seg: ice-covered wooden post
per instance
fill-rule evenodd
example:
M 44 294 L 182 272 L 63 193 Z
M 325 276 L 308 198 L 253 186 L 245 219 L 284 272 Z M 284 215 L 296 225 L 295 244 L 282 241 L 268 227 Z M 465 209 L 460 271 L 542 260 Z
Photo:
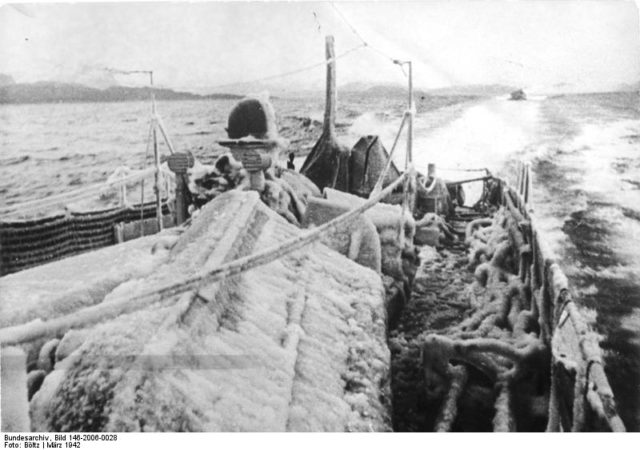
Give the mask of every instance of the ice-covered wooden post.
M 413 96 L 413 79 L 412 62 L 407 60 L 408 70 L 409 71 L 408 78 L 408 100 L 409 114 L 407 142 L 406 167 L 409 167 L 413 162 L 413 153 L 412 149 L 413 143 L 413 124 L 415 113 L 415 108 Z
M 404 64 L 408 65 L 408 115 L 407 140 L 407 144 L 405 164 L 405 171 L 409 171 L 410 175 L 407 179 L 404 189 L 405 205 L 404 205 L 412 215 L 415 210 L 416 196 L 416 176 L 413 164 L 413 124 L 416 110 L 415 109 L 413 94 L 413 77 L 412 62 L 407 60 Z
M 175 179 L 176 224 L 179 225 L 185 222 L 188 217 L 188 206 L 189 206 L 187 198 L 188 192 L 188 179 L 187 170 L 193 166 L 195 161 L 193 155 L 190 153 L 176 153 L 171 155 L 167 158 L 167 162 L 170 169 L 176 174 Z
M 326 60 L 327 64 L 326 81 L 326 97 L 323 133 L 306 159 L 301 169 L 301 173 L 306 176 L 318 186 L 321 190 L 328 187 L 347 192 L 350 191 L 349 165 L 350 149 L 342 146 L 338 143 L 335 134 L 335 122 L 337 106 L 336 73 L 336 66 L 333 36 L 326 36 Z
M 334 42 L 334 36 L 326 36 L 326 57 L 327 63 L 326 86 L 326 96 L 324 122 L 324 129 L 323 133 L 331 140 L 335 138 L 335 121 L 337 106 L 336 73 Z
M 152 104 L 152 115 L 154 122 L 152 129 L 152 140 L 153 146 L 155 171 L 154 178 L 154 188 L 156 207 L 156 216 L 158 228 L 158 231 L 162 231 L 163 227 L 163 221 L 161 199 L 160 178 L 161 174 L 160 163 L 160 159 L 158 146 L 156 125 L 157 121 L 156 116 L 157 118 L 153 80 L 153 71 L 149 71 L 150 81 L 150 89 Z
M 16 347 L 4 347 L 0 349 L 1 357 L 0 365 L 1 369 L 0 377 L 1 407 L 1 432 L 30 432 L 30 425 L 27 386 L 26 355 L 22 350 Z

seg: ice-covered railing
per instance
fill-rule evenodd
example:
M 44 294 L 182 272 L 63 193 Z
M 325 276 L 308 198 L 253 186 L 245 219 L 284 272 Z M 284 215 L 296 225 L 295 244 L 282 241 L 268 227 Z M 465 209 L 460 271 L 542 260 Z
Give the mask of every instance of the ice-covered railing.
M 531 213 L 530 203 L 532 188 L 531 165 L 519 163 L 515 190 L 503 181 L 503 204 L 513 216 L 517 222 L 510 232 L 520 244 L 519 259 L 519 275 L 531 294 L 531 308 L 539 323 L 541 337 L 551 348 L 551 388 L 547 431 L 585 431 L 590 430 L 625 431 L 625 427 L 617 412 L 614 396 L 605 372 L 597 334 L 590 330 L 571 295 L 567 279 L 544 240 L 535 227 L 535 218 Z
M 146 162 L 149 151 L 153 148 L 154 166 L 136 172 L 124 167 L 118 168 L 106 181 L 48 197 L 0 207 L 0 276 L 40 264 L 53 261 L 71 255 L 117 243 L 132 237 L 132 229 L 136 236 L 144 236 L 148 218 L 154 217 L 156 228 L 151 227 L 147 234 L 163 230 L 166 218 L 171 225 L 175 221 L 166 215 L 173 206 L 169 200 L 175 196 L 173 189 L 175 176 L 167 167 L 161 166 L 157 134 L 161 134 L 171 154 L 175 153 L 174 148 L 161 118 L 156 109 L 153 87 L 153 71 L 120 71 L 113 69 L 111 71 L 127 74 L 146 74 L 150 75 L 151 95 L 151 112 L 145 157 Z M 69 211 L 67 207 L 70 203 L 96 197 L 112 189 L 118 189 L 120 199 L 119 206 L 97 211 Z M 145 179 L 153 175 L 154 205 L 154 215 L 149 210 L 151 205 L 145 203 Z M 127 197 L 127 185 L 140 182 L 140 202 L 131 206 Z M 65 207 L 65 213 L 37 219 L 23 220 L 45 209 L 54 209 L 61 206 Z M 136 226 L 125 231 L 124 223 L 137 222 Z M 161 191 L 164 183 L 164 200 Z
M 116 189 L 121 192 L 121 202 L 123 205 L 127 203 L 126 192 L 126 188 L 128 184 L 140 182 L 156 173 L 156 169 L 153 167 L 137 171 L 133 171 L 125 175 L 121 175 L 115 174 L 106 181 L 101 183 L 97 183 L 77 189 L 35 200 L 28 201 L 0 207 L 0 221 L 5 221 L 40 211 L 47 208 L 60 205 L 64 205 L 84 199 L 93 198 L 111 189 Z M 167 192 L 172 184 L 168 181 L 173 178 L 173 174 L 169 169 L 160 171 L 165 179 L 165 184 Z M 125 194 L 123 199 L 122 195 L 123 191 Z
M 155 177 L 157 172 L 155 168 L 134 171 L 122 166 L 114 172 L 105 183 L 100 183 L 49 197 L 8 206 L 2 209 L 0 215 L 0 275 L 4 275 L 86 251 L 108 246 L 132 237 L 132 232 L 117 231 L 120 224 L 135 223 L 134 228 L 139 229 L 135 236 L 153 233 L 154 218 L 158 217 L 158 203 L 160 203 L 161 218 L 165 220 L 171 209 L 170 200 L 173 195 L 173 173 L 168 170 L 161 170 L 161 180 L 164 184 L 165 198 L 158 201 L 145 201 L 145 178 Z M 119 205 L 100 209 L 80 210 L 69 210 L 69 205 L 84 199 L 97 200 L 100 195 L 114 190 L 119 192 Z M 140 192 L 139 203 L 130 204 L 127 195 L 127 186 L 140 183 Z M 32 217 L 39 212 L 50 213 L 44 217 L 26 219 L 22 217 Z M 60 206 L 66 207 L 63 212 L 51 213 L 60 210 Z

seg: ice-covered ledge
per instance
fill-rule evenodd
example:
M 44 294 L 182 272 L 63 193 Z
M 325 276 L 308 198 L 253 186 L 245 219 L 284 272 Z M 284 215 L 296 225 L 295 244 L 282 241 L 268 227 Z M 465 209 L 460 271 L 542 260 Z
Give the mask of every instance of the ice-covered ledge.
M 145 276 L 167 260 L 169 255 L 164 246 L 173 243 L 177 237 L 174 230 L 168 229 L 161 233 L 133 240 L 120 244 L 103 248 L 0 277 L 0 327 L 24 323 L 38 318 L 49 319 L 101 302 L 109 292 L 127 280 Z
M 297 431 L 390 430 L 389 359 L 385 330 L 384 289 L 379 275 L 316 243 L 273 262 L 199 290 L 206 298 L 184 295 L 165 299 L 154 306 L 92 327 L 79 348 L 56 364 L 31 402 L 31 427 L 38 431 L 116 430 L 121 431 Z M 210 202 L 165 258 L 150 273 L 125 280 L 109 293 L 104 301 L 148 289 L 162 281 L 187 275 L 283 242 L 302 232 L 262 204 L 255 192 L 229 192 Z

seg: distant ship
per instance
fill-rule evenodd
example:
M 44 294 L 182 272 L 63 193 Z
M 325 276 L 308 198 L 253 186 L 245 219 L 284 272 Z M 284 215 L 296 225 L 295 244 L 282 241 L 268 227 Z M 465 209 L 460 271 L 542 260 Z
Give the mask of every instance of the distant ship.
M 509 100 L 518 101 L 526 100 L 527 98 L 525 92 L 521 89 L 511 92 Z

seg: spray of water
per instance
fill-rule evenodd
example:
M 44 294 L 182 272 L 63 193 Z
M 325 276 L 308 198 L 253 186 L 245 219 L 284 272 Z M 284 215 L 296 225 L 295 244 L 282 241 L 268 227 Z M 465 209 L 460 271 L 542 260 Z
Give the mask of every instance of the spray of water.
M 428 163 L 435 163 L 441 176 L 448 180 L 461 180 L 472 176 L 458 169 L 477 169 L 488 168 L 493 174 L 506 175 L 507 162 L 519 155 L 524 155 L 527 148 L 534 139 L 538 129 L 539 102 L 514 102 L 501 99 L 490 99 L 467 108 L 456 118 L 457 106 L 422 113 L 417 116 L 414 125 L 414 164 L 418 171 L 426 173 Z M 362 115 L 355 120 L 349 133 L 355 136 L 366 134 L 378 134 L 387 149 L 391 147 L 400 123 L 400 118 L 390 119 L 389 114 L 368 112 Z M 398 143 L 399 147 L 394 156 L 394 161 L 398 167 L 405 167 L 405 157 L 406 135 L 403 135 Z M 467 186 L 471 199 L 477 198 L 481 188 L 479 184 Z

